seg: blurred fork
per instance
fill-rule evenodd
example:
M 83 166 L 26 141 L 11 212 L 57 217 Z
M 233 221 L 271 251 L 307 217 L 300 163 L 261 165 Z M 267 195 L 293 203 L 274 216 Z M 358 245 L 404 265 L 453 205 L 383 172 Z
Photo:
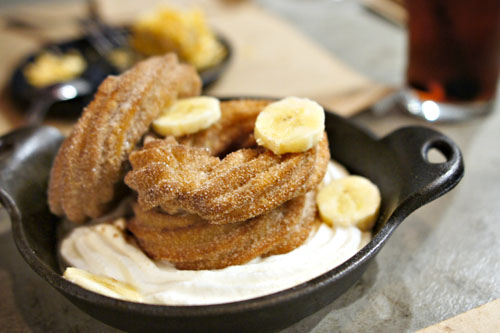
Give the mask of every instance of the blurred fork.
M 105 23 L 101 18 L 99 14 L 97 1 L 93 0 L 87 0 L 87 8 L 88 14 L 86 19 L 81 19 L 80 24 L 81 28 L 88 37 L 91 44 L 100 56 L 106 59 L 111 51 L 114 49 L 127 46 L 128 42 L 126 36 L 121 32 Z

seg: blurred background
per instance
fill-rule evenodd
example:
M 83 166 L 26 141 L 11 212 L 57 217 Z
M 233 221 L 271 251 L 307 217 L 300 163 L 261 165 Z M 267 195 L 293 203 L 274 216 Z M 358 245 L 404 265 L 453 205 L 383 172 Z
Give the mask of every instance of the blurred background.
M 405 50 L 405 30 L 397 25 L 403 24 L 404 15 L 399 14 L 384 14 L 388 11 L 392 13 L 394 9 L 389 5 L 389 9 L 374 9 L 381 7 L 369 6 L 390 20 L 381 19 L 368 10 L 363 1 L 341 0 L 256 0 L 255 2 L 261 5 L 268 10 L 277 13 L 287 20 L 297 25 L 296 27 L 309 36 L 354 68 L 368 75 L 374 79 L 394 85 L 402 84 L 404 80 Z M 50 3 L 66 4 L 70 3 L 85 4 L 83 0 L 1 0 L 0 5 L 3 11 L 8 11 L 12 5 L 24 5 Z M 358 46 L 360 52 L 352 52 L 352 48 Z M 388 57 L 391 61 L 379 61 Z M 346 33 L 345 28 L 349 27 L 350 33 Z M 357 36 L 357 40 L 353 40 L 353 36 Z
M 406 13 L 400 1 L 382 0 L 355 1 L 351 0 L 199 0 L 200 5 L 214 29 L 226 38 L 232 51 L 227 65 L 218 71 L 219 75 L 206 90 L 207 95 L 300 95 L 316 99 L 332 111 L 353 119 L 381 137 L 402 126 L 421 125 L 433 127 L 453 139 L 461 148 L 465 158 L 466 176 L 459 186 L 448 195 L 420 209 L 405 220 L 359 282 L 330 306 L 285 331 L 290 332 L 344 332 L 377 331 L 391 332 L 416 331 L 500 298 L 500 250 L 498 246 L 500 209 L 498 205 L 500 175 L 497 170 L 500 157 L 498 150 L 500 118 L 498 102 L 490 115 L 463 122 L 442 124 L 429 122 L 409 116 L 396 104 L 399 90 L 404 86 L 407 55 Z M 82 34 L 81 20 L 89 17 L 88 2 L 79 0 L 56 1 L 46 0 L 1 0 L 0 5 L 0 84 L 3 89 L 0 100 L 0 135 L 26 124 L 26 108 L 13 101 L 10 83 L 14 72 L 26 57 L 37 52 L 46 44 L 76 38 Z M 9 331 L 89 331 L 110 332 L 114 330 L 82 313 L 32 272 L 16 251 L 9 229 L 8 219 L 5 215 L 0 222 L 0 289 L 4 299 L 0 304 L 0 318 Z M 154 10 L 158 3 L 171 4 L 177 1 L 131 1 L 104 0 L 97 1 L 100 18 L 111 25 L 129 24 L 141 11 Z M 45 123 L 54 125 L 67 134 L 76 117 L 59 117 L 49 113 Z M 468 317 L 468 326 L 456 326 L 466 331 L 479 323 L 494 319 L 477 316 Z

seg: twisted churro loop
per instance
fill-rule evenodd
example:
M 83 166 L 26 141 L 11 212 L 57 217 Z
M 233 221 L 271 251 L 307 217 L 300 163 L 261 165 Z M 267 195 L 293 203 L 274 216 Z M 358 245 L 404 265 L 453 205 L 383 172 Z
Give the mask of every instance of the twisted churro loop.
M 165 259 L 175 264 L 178 269 L 218 269 L 233 265 L 242 264 L 260 255 L 284 253 L 289 251 L 301 244 L 308 237 L 316 217 L 315 190 L 303 195 L 299 196 L 272 210 L 246 221 L 227 224 L 213 225 L 192 214 L 170 215 L 156 210 L 142 211 L 138 205 L 134 206 L 135 217 L 127 223 L 127 227 L 135 236 L 143 250 L 155 259 Z
M 87 106 L 72 132 L 62 145 L 55 159 L 51 174 L 48 193 L 51 212 L 61 216 L 65 215 L 74 222 L 83 222 L 89 217 L 98 217 L 107 212 L 112 204 L 122 191 L 117 191 L 126 171 L 126 160 L 158 114 L 178 98 L 200 94 L 201 83 L 196 71 L 188 65 L 179 64 L 175 55 L 171 54 L 160 57 L 155 57 L 139 63 L 128 71 L 118 76 L 110 76 L 101 84 L 92 102 Z
M 304 153 L 278 155 L 261 148 L 239 150 L 228 155 L 222 160 L 213 156 L 205 149 L 180 145 L 172 138 L 165 140 L 154 140 L 146 143 L 143 149 L 132 153 L 129 158 L 134 169 L 127 174 L 125 180 L 126 184 L 138 192 L 138 201 L 142 209 L 146 210 L 159 207 L 170 213 L 185 212 L 196 214 L 213 224 L 223 224 L 241 221 L 260 215 L 290 200 L 315 188 L 322 179 L 329 157 L 328 145 L 326 137 L 314 148 Z
M 165 212 L 173 214 L 184 212 L 198 215 L 213 224 L 233 223 L 255 217 L 315 188 L 323 177 L 330 157 L 326 135 L 316 146 L 306 152 L 277 155 L 261 147 L 236 150 L 221 159 L 213 155 L 225 152 L 237 142 L 251 146 L 251 135 L 256 116 L 269 101 L 249 100 L 221 102 L 222 112 L 221 123 L 199 133 L 179 139 L 179 143 L 171 137 L 164 140 L 148 140 L 142 149 L 132 153 L 129 158 L 133 168 L 126 176 L 125 181 L 128 186 L 137 191 L 139 204 L 144 211 L 160 206 Z M 206 140 L 214 137 L 221 136 L 221 141 Z M 239 132 L 239 123 L 244 124 Z

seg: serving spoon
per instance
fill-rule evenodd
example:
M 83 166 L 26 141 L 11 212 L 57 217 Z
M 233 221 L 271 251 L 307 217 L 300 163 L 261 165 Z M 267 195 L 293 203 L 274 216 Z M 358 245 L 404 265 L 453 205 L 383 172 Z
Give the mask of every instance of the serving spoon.
M 82 78 L 78 78 L 69 81 L 63 82 L 36 90 L 31 99 L 31 104 L 26 113 L 26 121 L 27 125 L 37 125 L 41 124 L 51 106 L 55 103 L 61 101 L 66 101 L 74 99 L 78 97 L 85 96 L 91 93 L 93 88 L 90 82 Z

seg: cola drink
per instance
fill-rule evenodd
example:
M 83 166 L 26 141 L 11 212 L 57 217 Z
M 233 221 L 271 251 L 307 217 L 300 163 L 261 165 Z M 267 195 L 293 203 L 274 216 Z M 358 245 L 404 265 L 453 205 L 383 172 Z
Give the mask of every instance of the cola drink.
M 429 100 L 439 103 L 451 103 L 457 104 L 487 102 L 492 100 L 495 96 L 500 68 L 500 0 L 406 0 L 406 6 L 409 14 L 408 27 L 408 60 L 406 76 L 407 85 L 413 92 L 416 97 L 422 101 Z

